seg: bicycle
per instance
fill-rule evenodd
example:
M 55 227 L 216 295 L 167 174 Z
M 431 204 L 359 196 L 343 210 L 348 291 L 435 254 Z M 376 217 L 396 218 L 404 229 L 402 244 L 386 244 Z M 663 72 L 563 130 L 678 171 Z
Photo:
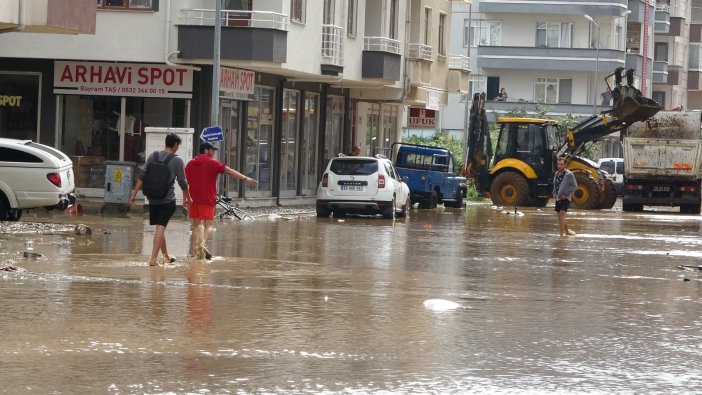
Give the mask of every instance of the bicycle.
M 231 203 L 233 199 L 222 195 L 217 194 L 216 206 L 219 210 L 218 216 L 221 221 L 226 217 L 233 217 L 239 220 L 252 220 L 255 218 L 253 216 L 240 208 L 238 203 L 232 206 Z

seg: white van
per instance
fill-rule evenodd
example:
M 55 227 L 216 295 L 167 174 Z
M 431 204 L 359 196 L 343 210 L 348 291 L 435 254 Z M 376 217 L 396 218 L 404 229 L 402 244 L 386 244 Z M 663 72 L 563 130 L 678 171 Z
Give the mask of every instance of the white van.
M 624 165 L 623 158 L 601 158 L 598 162 L 600 169 L 607 173 L 608 178 L 609 178 L 614 182 L 618 195 L 622 195 L 623 191 Z

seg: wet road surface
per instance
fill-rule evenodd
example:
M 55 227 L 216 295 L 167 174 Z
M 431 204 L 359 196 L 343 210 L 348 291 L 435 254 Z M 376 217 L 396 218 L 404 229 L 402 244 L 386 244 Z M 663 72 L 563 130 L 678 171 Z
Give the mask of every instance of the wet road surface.
M 153 231 L 141 217 L 69 217 L 58 214 L 23 217 L 23 221 L 51 222 L 51 231 L 38 233 L 28 223 L 0 235 L 0 266 L 18 268 L 0 273 L 4 312 L 0 315 L 3 393 L 386 393 L 665 393 L 698 392 L 702 389 L 697 370 L 702 364 L 702 270 L 680 270 L 678 265 L 701 265 L 702 217 L 659 212 L 634 214 L 617 211 L 575 211 L 568 215 L 575 237 L 559 237 L 554 209 L 520 209 L 521 217 L 484 205 L 470 205 L 464 210 L 414 210 L 408 220 L 296 217 L 245 222 L 217 221 L 211 250 L 217 257 L 209 263 L 187 259 L 188 226 L 182 219 L 171 222 L 166 238 L 177 263 L 163 267 L 147 267 Z M 92 236 L 74 234 L 76 223 L 89 224 Z M 27 250 L 43 255 L 35 259 L 22 257 Z

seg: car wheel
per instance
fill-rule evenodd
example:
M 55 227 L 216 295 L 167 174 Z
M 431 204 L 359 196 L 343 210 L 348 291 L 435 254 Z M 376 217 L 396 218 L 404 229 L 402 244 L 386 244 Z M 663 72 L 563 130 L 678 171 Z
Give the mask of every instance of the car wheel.
M 0 221 L 7 221 L 9 218 L 10 209 L 9 204 L 6 200 L 5 196 L 1 194 L 0 195 Z
M 397 217 L 401 217 L 405 218 L 409 216 L 409 213 L 411 209 L 411 202 L 409 197 L 407 197 L 406 201 Z
M 316 213 L 318 217 L 329 217 L 330 213 L 330 209 L 329 211 L 326 207 L 324 207 L 319 204 L 317 204 L 316 207 Z
M 22 215 L 23 210 L 19 209 L 11 209 L 8 214 L 6 218 L 10 221 L 19 221 Z
M 389 206 L 390 207 L 388 207 L 384 209 L 382 214 L 384 218 L 390 219 L 394 219 L 395 218 L 396 210 L 396 200 L 394 196 L 393 198 Z

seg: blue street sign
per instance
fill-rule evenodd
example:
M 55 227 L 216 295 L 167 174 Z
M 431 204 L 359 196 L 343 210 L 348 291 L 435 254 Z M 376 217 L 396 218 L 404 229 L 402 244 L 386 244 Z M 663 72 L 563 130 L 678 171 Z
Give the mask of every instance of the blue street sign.
M 219 126 L 214 126 L 203 129 L 201 133 L 200 138 L 203 142 L 210 142 L 208 143 L 216 142 L 220 142 L 224 140 L 224 136 L 222 130 Z

